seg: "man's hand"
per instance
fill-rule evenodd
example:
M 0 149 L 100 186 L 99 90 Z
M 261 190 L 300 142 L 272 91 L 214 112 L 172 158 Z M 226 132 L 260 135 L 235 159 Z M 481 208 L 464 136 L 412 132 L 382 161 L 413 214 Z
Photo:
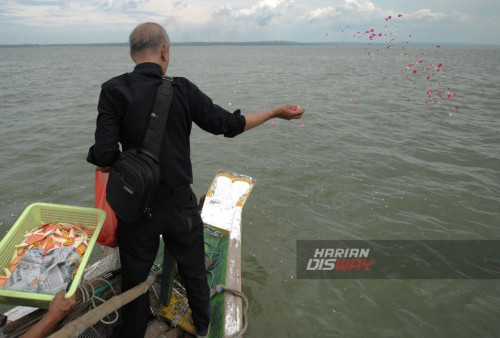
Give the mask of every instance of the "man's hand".
M 34 325 L 24 334 L 19 338 L 40 338 L 47 337 L 59 321 L 71 313 L 76 304 L 76 295 L 71 296 L 73 297 L 65 298 L 66 291 L 62 290 L 56 295 L 50 303 L 48 311 L 43 318 Z
M 74 308 L 76 304 L 76 295 L 71 296 L 73 297 L 65 298 L 66 292 L 63 290 L 58 293 L 50 303 L 47 315 L 58 321 L 67 316 Z
M 296 119 L 300 119 L 305 111 L 306 110 L 295 105 L 287 104 L 284 105 L 281 105 L 273 108 L 272 111 L 274 112 L 275 116 L 276 117 L 287 120 Z
M 306 110 L 295 105 L 289 104 L 285 104 L 283 105 L 277 106 L 269 110 L 262 112 L 251 114 L 246 114 L 245 117 L 246 122 L 244 130 L 245 131 L 249 130 L 273 118 L 279 118 L 287 120 L 296 119 L 300 119 Z

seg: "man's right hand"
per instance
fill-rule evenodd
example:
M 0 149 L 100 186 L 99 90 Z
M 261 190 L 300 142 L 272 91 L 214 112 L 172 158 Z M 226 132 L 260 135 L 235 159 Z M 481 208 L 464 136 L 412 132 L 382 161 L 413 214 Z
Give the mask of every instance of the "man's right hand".
M 65 296 L 66 292 L 63 290 L 58 293 L 50 303 L 48 311 L 47 316 L 52 316 L 56 321 L 56 322 L 67 316 L 74 308 L 76 304 L 76 294 L 71 297 L 67 298 Z
M 245 131 L 249 130 L 267 121 L 274 118 L 279 118 L 287 120 L 300 119 L 305 111 L 305 109 L 301 108 L 296 105 L 288 104 L 277 106 L 269 110 L 262 112 L 250 114 L 245 114 Z
M 276 117 L 287 120 L 296 119 L 300 119 L 305 111 L 306 110 L 295 105 L 289 104 L 284 104 L 286 105 L 281 105 L 273 108 L 272 111 L 274 112 L 275 116 Z
M 65 298 L 66 291 L 62 290 L 56 295 L 50 303 L 48 311 L 41 320 L 31 327 L 27 332 L 23 334 L 20 338 L 40 338 L 47 337 L 59 321 L 71 313 L 74 308 L 76 304 L 76 295 L 71 296 L 73 297 Z

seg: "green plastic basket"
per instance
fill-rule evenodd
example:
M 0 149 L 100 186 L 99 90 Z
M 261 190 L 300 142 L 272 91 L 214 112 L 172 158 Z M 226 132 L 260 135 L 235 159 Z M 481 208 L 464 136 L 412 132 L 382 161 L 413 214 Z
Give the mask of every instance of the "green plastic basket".
M 23 242 L 25 233 L 30 232 L 44 222 L 54 222 L 76 224 L 80 226 L 95 228 L 85 253 L 81 260 L 79 268 L 67 293 L 67 297 L 72 296 L 78 287 L 86 265 L 88 261 L 106 216 L 105 212 L 100 209 L 70 206 L 44 203 L 35 203 L 28 206 L 0 243 L 0 271 L 7 267 L 12 258 L 15 250 L 15 246 Z M 48 308 L 50 302 L 55 295 L 5 290 L 0 290 L 0 303 L 38 307 L 39 308 Z

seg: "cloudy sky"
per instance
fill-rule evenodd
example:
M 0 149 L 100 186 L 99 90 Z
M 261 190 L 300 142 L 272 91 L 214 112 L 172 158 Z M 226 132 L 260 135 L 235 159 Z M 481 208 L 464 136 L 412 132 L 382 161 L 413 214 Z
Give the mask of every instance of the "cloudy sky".
M 412 35 L 413 42 L 450 43 L 479 43 L 500 45 L 500 0 L 293 0 L 104 0 L 0 0 L 0 44 L 13 44 L 90 43 L 127 42 L 130 31 L 139 23 L 147 21 L 157 22 L 165 26 L 173 42 L 214 41 L 248 41 L 281 40 L 305 42 L 321 42 L 352 41 L 361 38 L 355 34 L 373 28 L 380 30 L 388 23 L 402 41 Z M 386 20 L 390 15 L 392 19 Z

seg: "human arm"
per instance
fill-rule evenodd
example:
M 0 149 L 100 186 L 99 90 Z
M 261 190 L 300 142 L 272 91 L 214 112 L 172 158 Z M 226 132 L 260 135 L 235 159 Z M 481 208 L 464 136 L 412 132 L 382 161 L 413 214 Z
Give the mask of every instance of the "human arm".
M 188 80 L 184 79 L 186 91 L 190 98 L 190 102 L 193 102 L 192 109 L 194 122 L 204 130 L 216 134 L 223 134 L 227 137 L 233 137 L 243 132 L 253 128 L 273 118 L 279 118 L 288 120 L 301 118 L 305 110 L 296 105 L 288 104 L 277 106 L 269 110 L 251 114 L 241 115 L 240 109 L 230 113 L 224 109 L 217 105 L 213 104 L 212 100 Z
M 105 168 L 111 165 L 120 153 L 118 144 L 120 132 L 120 117 L 117 112 L 118 108 L 111 92 L 113 90 L 105 84 L 102 87 L 97 108 L 98 112 L 95 134 L 95 143 L 89 150 L 87 158 L 87 161 L 99 167 Z
M 30 328 L 31 329 L 21 336 L 21 338 L 37 338 L 46 337 L 54 328 L 59 321 L 68 315 L 72 311 L 76 304 L 76 294 L 69 298 L 65 298 L 65 291 L 63 290 L 58 293 L 50 303 L 48 311 L 43 318 Z
M 277 106 L 269 110 L 261 112 L 250 114 L 244 115 L 246 122 L 244 130 L 245 131 L 249 130 L 271 119 L 275 118 L 279 118 L 287 120 L 296 119 L 300 119 L 305 111 L 306 110 L 295 105 L 289 104 L 285 104 L 283 105 Z

